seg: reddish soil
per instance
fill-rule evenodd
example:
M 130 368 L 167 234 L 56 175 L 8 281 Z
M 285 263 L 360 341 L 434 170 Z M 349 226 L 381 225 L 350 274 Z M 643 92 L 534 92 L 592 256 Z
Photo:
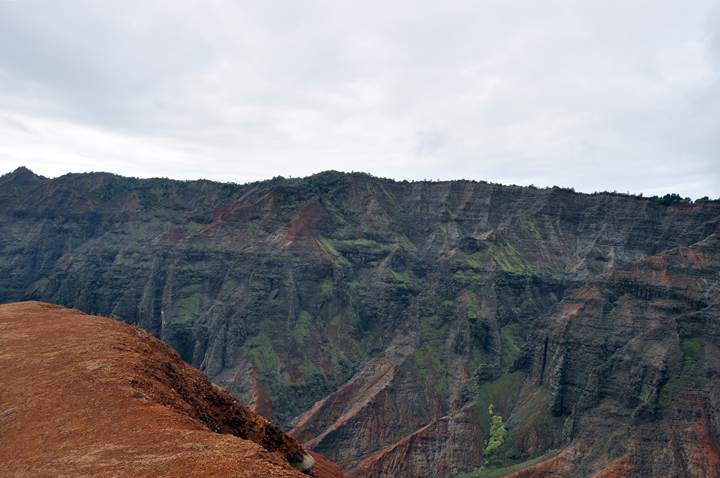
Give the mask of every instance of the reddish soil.
M 299 209 L 292 217 L 288 224 L 281 227 L 273 236 L 274 240 L 280 242 L 285 248 L 297 241 L 301 242 L 308 242 L 312 237 L 312 226 L 328 212 L 317 200 L 306 204 Z M 309 243 L 314 245 L 314 240 Z
M 506 476 L 506 478 L 539 478 L 562 477 L 572 476 L 575 468 L 571 463 L 572 457 L 577 455 L 578 451 L 570 447 L 557 454 L 552 455 L 548 458 L 536 464 L 517 472 L 512 473 Z
M 333 478 L 334 477 L 343 477 L 344 474 L 342 469 L 322 455 L 312 451 L 310 453 L 315 460 L 315 465 L 313 469 L 313 475 L 319 477 Z
M 3 476 L 21 477 L 96 476 L 174 476 L 293 477 L 309 476 L 295 469 L 307 456 L 293 438 L 245 407 L 229 394 L 210 383 L 205 375 L 181 361 L 174 351 L 148 334 L 126 324 L 39 302 L 0 305 L 0 460 Z M 338 467 L 318 455 L 313 475 L 323 478 L 343 476 Z

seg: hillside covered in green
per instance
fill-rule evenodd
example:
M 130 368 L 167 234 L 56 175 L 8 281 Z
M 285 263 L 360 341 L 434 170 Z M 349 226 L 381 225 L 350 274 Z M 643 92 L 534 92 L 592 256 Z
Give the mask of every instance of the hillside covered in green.
M 471 181 L 399 182 L 365 175 L 327 172 L 300 179 L 277 178 L 247 185 L 129 178 L 103 173 L 71 174 L 50 180 L 22 168 L 0 178 L 0 303 L 34 298 L 137 324 L 175 347 L 183 358 L 262 413 L 290 429 L 303 442 L 351 470 L 351 476 L 452 476 L 457 473 L 488 473 L 488 468 L 516 470 L 518 464 L 549 466 L 545 456 L 567 476 L 587 476 L 624 459 L 645 472 L 702 461 L 689 444 L 694 432 L 713 441 L 718 425 L 717 382 L 720 372 L 717 331 L 719 202 L 637 197 L 607 193 L 589 195 L 558 188 L 540 189 Z M 691 430 L 675 441 L 677 461 L 666 457 L 629 459 L 609 441 L 596 446 L 587 441 L 593 433 L 609 433 L 629 447 L 638 432 L 649 436 L 672 423 Z M 508 431 L 489 458 L 483 455 L 491 428 L 490 403 Z M 675 422 L 691 411 L 704 411 L 703 419 Z M 665 449 L 652 444 L 637 455 Z

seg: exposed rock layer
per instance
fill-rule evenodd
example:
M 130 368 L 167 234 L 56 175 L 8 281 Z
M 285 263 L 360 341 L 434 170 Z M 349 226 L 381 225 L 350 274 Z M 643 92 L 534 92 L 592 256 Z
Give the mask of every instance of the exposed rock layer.
M 532 380 L 551 391 L 550 409 L 559 443 L 571 441 L 571 445 L 561 454 L 534 466 L 516 476 L 543 476 L 550 468 L 565 476 L 663 476 L 720 477 L 720 455 L 717 444 L 717 434 L 720 428 L 720 237 L 717 233 L 689 247 L 675 249 L 601 275 L 565 297 L 556 313 L 550 315 L 536 333 L 534 356 L 528 369 Z
M 131 179 L 105 174 L 69 175 L 48 181 L 25 170 L 0 177 L 0 300 L 41 299 L 120 318 L 143 327 L 174 346 L 183 357 L 259 411 L 290 427 L 298 439 L 363 477 L 446 476 L 476 468 L 488 459 L 490 468 L 555 464 L 564 476 L 581 476 L 611 466 L 640 477 L 666 465 L 692 476 L 692 453 L 683 443 L 702 435 L 709 458 L 718 434 L 712 374 L 718 357 L 713 344 L 716 310 L 709 298 L 717 294 L 717 269 L 693 265 L 692 259 L 700 247 L 709 258 L 718 251 L 712 239 L 720 224 L 720 202 L 688 202 L 608 194 L 584 195 L 567 190 L 512 187 L 469 181 L 408 183 L 330 172 L 303 179 L 277 179 L 245 185 Z M 678 414 L 707 415 L 706 430 L 666 436 L 677 458 L 663 463 L 627 456 L 610 444 L 648 443 L 641 453 L 667 453 L 668 447 L 650 439 L 660 429 L 681 422 L 667 417 L 676 402 Z M 483 457 L 490 402 L 505 419 L 510 439 L 493 457 Z M 703 384 L 690 387 L 696 394 L 681 398 L 685 356 L 694 370 L 706 370 Z M 613 440 L 590 442 L 583 436 L 613 431 Z M 653 393 L 666 398 L 653 404 Z

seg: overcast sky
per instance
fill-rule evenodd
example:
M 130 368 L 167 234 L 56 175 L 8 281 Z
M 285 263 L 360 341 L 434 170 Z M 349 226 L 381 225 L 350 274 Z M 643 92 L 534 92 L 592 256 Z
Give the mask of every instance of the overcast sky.
M 475 179 L 506 183 L 568 186 L 583 191 L 612 190 L 651 194 L 677 192 L 687 197 L 720 196 L 720 9 L 716 0 L 454 1 L 359 1 L 103 0 L 0 0 L 0 175 L 24 164 L 44 176 L 99 170 L 140 177 L 201 178 L 241 182 L 277 176 L 303 176 L 324 170 L 360 171 L 401 179 Z

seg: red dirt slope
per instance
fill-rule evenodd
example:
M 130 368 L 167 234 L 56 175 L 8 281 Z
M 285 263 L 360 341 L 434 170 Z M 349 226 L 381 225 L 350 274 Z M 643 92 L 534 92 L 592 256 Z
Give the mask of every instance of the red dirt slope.
M 229 394 L 210 383 L 205 375 L 183 362 L 173 350 L 143 331 L 122 323 L 39 302 L 0 305 L 0 458 L 3 476 L 23 477 L 64 476 L 174 476 L 293 477 L 309 476 L 297 470 L 313 461 L 293 438 L 242 405 Z M 311 475 L 326 478 L 342 476 L 341 470 L 319 456 L 318 465 Z

